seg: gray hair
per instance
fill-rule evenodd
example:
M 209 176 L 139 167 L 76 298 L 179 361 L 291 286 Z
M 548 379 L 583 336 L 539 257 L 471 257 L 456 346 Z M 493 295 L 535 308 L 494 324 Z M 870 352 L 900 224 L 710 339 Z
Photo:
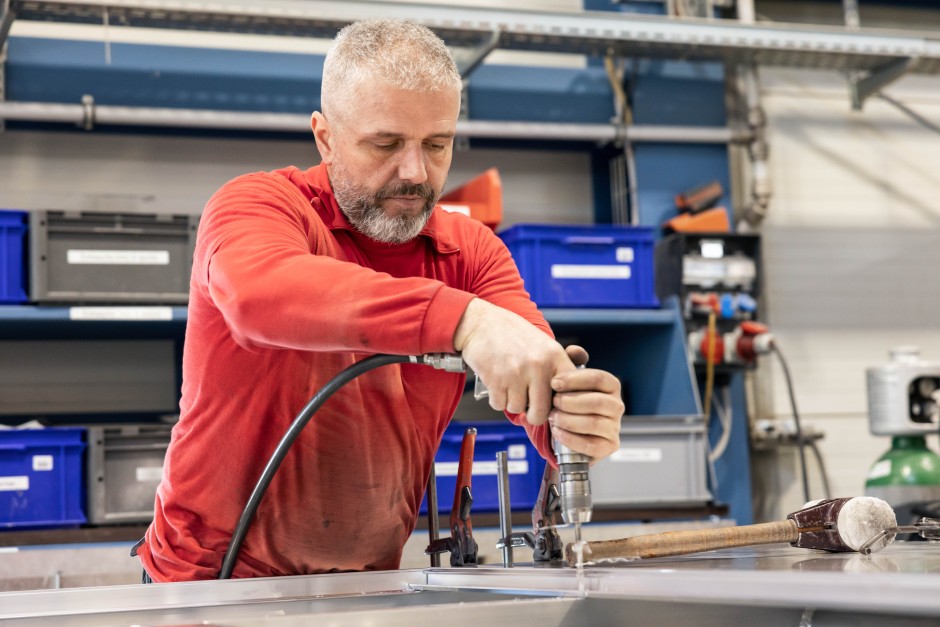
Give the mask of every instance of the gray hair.
M 462 82 L 451 54 L 441 39 L 427 28 L 410 22 L 392 19 L 373 19 L 350 24 L 338 33 L 325 58 L 321 88 L 321 111 L 333 114 L 346 109 L 342 101 L 349 97 L 350 87 L 367 80 L 377 80 L 404 90 L 425 93 L 450 89 L 461 90 Z

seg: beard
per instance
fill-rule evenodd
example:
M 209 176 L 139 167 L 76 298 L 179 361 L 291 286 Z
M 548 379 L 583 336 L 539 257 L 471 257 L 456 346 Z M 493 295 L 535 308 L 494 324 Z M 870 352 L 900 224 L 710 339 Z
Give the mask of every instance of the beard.
M 374 191 L 355 184 L 339 160 L 333 162 L 329 170 L 330 180 L 334 195 L 342 212 L 357 231 L 376 241 L 392 244 L 403 244 L 415 238 L 425 226 L 440 195 L 429 183 L 411 184 L 400 181 L 388 184 Z M 419 213 L 412 215 L 388 216 L 380 204 L 383 200 L 397 196 L 418 196 L 424 199 L 424 203 Z

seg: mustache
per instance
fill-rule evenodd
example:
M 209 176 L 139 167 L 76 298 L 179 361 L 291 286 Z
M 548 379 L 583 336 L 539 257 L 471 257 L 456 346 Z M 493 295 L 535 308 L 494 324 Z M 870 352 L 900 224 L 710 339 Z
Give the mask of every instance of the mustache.
M 436 194 L 432 186 L 426 183 L 422 184 L 409 184 L 402 182 L 386 186 L 379 190 L 375 195 L 376 200 L 381 200 L 392 197 L 401 196 L 417 196 L 429 200 L 434 198 Z

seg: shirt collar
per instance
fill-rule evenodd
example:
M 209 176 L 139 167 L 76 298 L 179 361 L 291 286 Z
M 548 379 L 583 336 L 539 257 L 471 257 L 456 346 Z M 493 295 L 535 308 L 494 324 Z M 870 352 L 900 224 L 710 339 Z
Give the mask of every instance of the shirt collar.
M 326 226 L 331 230 L 355 230 L 339 207 L 332 190 L 326 166 L 318 165 L 305 171 L 305 178 L 313 194 L 313 206 Z M 441 221 L 441 216 L 443 209 L 436 205 L 426 225 L 419 233 L 419 237 L 424 236 L 431 240 L 437 252 L 444 254 L 459 252 L 459 247 L 453 239 L 443 232 Z

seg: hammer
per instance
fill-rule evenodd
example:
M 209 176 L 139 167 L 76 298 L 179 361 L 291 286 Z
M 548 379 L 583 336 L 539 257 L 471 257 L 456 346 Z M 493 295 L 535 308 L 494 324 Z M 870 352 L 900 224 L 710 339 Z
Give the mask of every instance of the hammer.
M 789 514 L 786 520 L 752 525 L 710 529 L 667 532 L 606 541 L 587 542 L 583 544 L 584 561 L 598 561 L 606 559 L 642 559 L 671 556 L 727 548 L 785 542 L 797 547 L 837 552 L 850 552 L 855 551 L 879 534 L 885 534 L 870 547 L 871 552 L 880 551 L 894 540 L 895 533 L 883 533 L 897 527 L 895 512 L 885 501 L 872 497 L 851 497 L 808 502 L 800 511 Z M 578 545 L 574 543 L 566 546 L 566 558 L 570 566 L 578 562 Z

